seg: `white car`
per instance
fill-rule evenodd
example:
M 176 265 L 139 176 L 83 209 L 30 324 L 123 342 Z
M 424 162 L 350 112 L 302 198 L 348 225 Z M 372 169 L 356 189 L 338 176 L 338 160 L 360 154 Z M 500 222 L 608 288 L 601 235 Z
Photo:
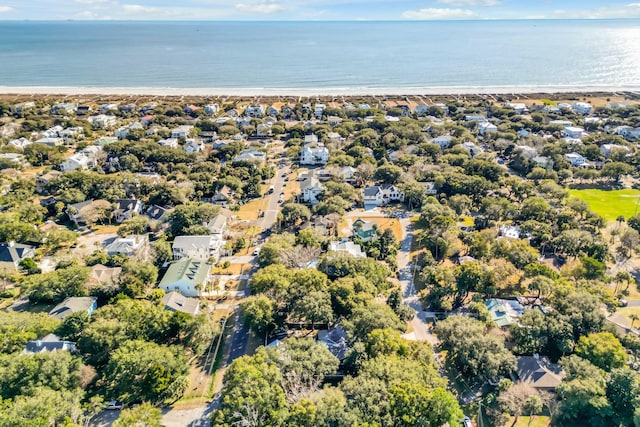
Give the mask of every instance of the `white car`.
M 105 406 L 106 411 L 107 410 L 121 410 L 124 406 L 125 405 L 121 402 L 114 400 L 110 401 Z

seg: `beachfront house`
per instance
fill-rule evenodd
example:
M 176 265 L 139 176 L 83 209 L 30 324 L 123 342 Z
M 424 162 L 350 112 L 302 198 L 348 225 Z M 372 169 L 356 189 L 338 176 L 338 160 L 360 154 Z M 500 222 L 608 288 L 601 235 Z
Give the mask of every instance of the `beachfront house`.
M 575 112 L 582 115 L 586 115 L 591 114 L 592 110 L 593 110 L 592 105 L 586 102 L 582 102 L 574 101 L 571 107 L 573 110 Z
M 529 111 L 525 103 L 516 103 L 507 102 L 504 107 L 512 109 L 518 114 L 523 114 Z
M 208 104 L 204 106 L 204 112 L 208 115 L 214 115 L 218 113 L 219 111 L 219 105 L 216 103 L 212 103 L 214 104 Z
M 58 103 L 51 107 L 50 112 L 53 115 L 62 115 L 71 114 L 75 112 L 76 112 L 78 106 L 74 103 L 66 103 L 62 102 L 64 103 Z
M 166 292 L 176 291 L 187 297 L 196 297 L 200 296 L 202 292 L 206 290 L 211 281 L 211 269 L 213 265 L 204 261 L 184 258 L 171 264 L 159 284 L 159 288 L 163 289 Z
M 264 116 L 264 107 L 261 105 L 257 104 L 254 104 L 247 106 L 244 112 L 244 116 L 251 118 L 260 118 Z
M 314 115 L 317 119 L 321 118 L 324 113 L 325 109 L 326 109 L 326 105 L 321 103 L 317 103 L 319 104 L 315 104 L 314 109 Z

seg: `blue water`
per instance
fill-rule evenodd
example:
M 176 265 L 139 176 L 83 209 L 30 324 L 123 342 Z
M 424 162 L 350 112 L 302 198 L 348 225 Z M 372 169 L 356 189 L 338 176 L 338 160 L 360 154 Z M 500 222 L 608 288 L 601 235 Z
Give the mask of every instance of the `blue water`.
M 294 88 L 407 87 L 546 85 L 640 85 L 640 20 L 541 21 L 377 22 L 0 22 L 0 86 L 66 86 Z

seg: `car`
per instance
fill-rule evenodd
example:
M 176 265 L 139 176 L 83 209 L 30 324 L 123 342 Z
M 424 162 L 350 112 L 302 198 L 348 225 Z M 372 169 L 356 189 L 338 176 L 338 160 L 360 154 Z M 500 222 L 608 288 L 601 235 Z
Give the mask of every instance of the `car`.
M 256 248 L 253 252 L 253 256 L 258 256 L 260 252 L 260 247 Z
M 116 400 L 111 400 L 113 401 L 109 401 L 105 406 L 105 409 L 108 410 L 119 410 L 123 409 L 124 405 L 123 403 Z
M 463 427 L 473 427 L 472 423 L 470 418 L 465 416 L 462 423 Z
M 283 178 L 287 177 L 287 173 L 285 171 L 282 175 Z
M 260 212 L 258 216 L 258 218 L 262 218 L 266 215 L 265 214 L 264 212 Z

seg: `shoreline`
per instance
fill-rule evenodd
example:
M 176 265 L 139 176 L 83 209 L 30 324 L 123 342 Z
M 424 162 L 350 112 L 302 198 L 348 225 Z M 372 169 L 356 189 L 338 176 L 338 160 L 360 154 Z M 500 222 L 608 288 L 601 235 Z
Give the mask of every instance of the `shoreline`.
M 525 85 L 519 86 L 459 86 L 425 87 L 356 87 L 334 88 L 198 88 L 144 87 L 48 86 L 0 86 L 0 95 L 54 95 L 77 96 L 85 95 L 130 96 L 172 96 L 221 97 L 227 96 L 240 97 L 249 97 L 262 96 L 266 97 L 285 96 L 307 97 L 320 96 L 326 97 L 333 96 L 346 96 L 350 97 L 365 96 L 440 96 L 471 95 L 559 94 L 568 93 L 578 94 L 601 93 L 631 93 L 640 96 L 640 85 L 618 85 L 614 86 L 600 85 Z

